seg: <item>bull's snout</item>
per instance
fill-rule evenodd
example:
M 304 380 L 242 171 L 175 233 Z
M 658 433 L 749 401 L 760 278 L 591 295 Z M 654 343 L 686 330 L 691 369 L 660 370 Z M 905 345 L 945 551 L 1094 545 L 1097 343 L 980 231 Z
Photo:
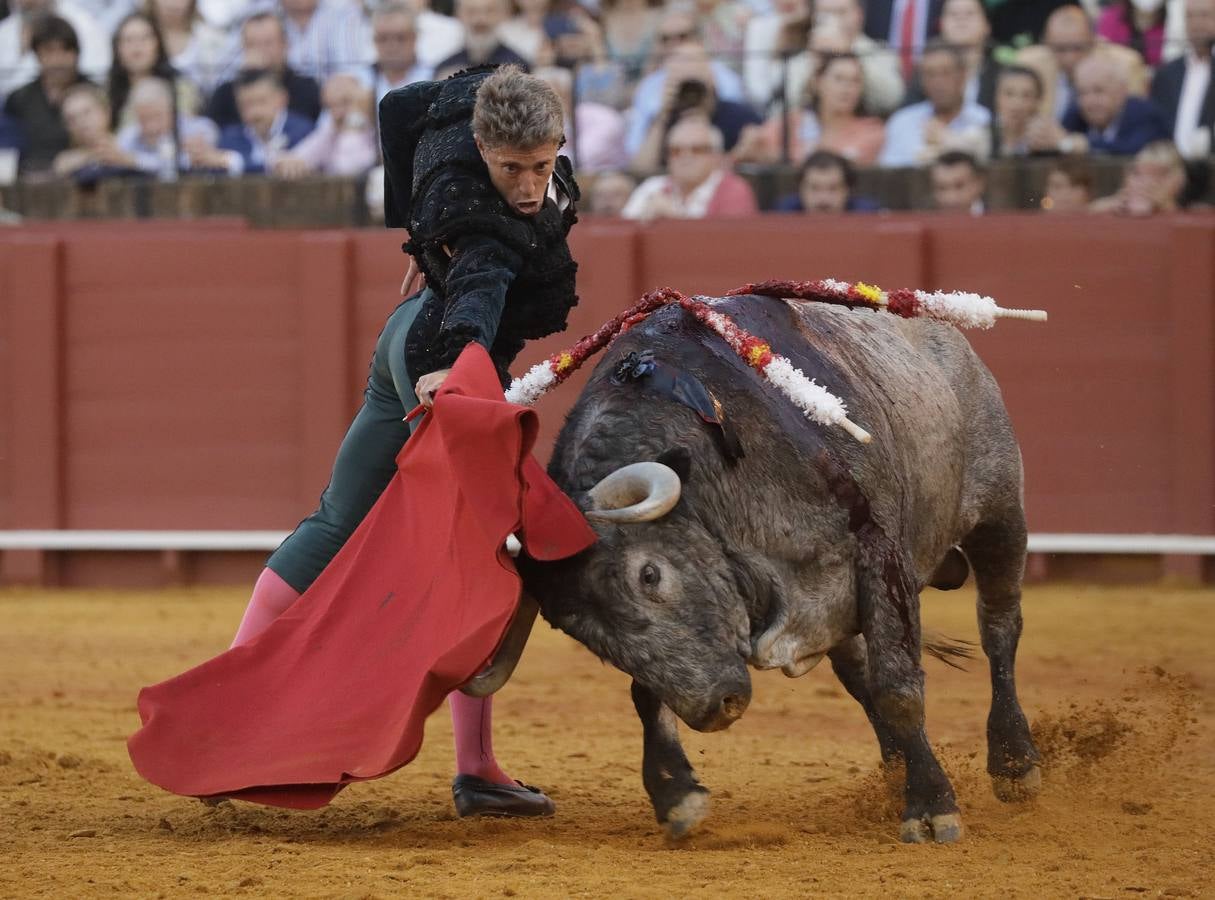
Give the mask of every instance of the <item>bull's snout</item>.
M 749 705 L 751 694 L 750 685 L 740 685 L 733 687 L 719 696 L 715 703 L 711 703 L 707 712 L 702 721 L 692 726 L 697 730 L 704 732 L 718 731 L 726 729 L 741 717 Z

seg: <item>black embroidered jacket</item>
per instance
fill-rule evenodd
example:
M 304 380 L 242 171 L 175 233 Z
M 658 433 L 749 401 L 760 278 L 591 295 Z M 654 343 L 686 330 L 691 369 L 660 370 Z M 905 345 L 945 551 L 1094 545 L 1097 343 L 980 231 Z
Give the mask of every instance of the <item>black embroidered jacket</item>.
M 413 378 L 450 366 L 468 343 L 475 340 L 487 348 L 505 385 L 509 380 L 507 369 L 526 341 L 564 330 L 569 310 L 576 304 L 575 270 L 565 237 L 576 220 L 574 202 L 580 197 L 568 159 L 558 156 L 553 179 L 558 194 L 569 201 L 563 210 L 550 197 L 536 216 L 518 214 L 494 188 L 471 133 L 471 117 L 477 88 L 493 69 L 483 68 L 460 73 L 442 82 L 420 82 L 388 92 L 379 108 L 385 175 L 385 220 L 388 227 L 407 227 L 411 238 L 402 248 L 413 255 L 433 292 L 411 329 L 406 342 L 407 366 Z

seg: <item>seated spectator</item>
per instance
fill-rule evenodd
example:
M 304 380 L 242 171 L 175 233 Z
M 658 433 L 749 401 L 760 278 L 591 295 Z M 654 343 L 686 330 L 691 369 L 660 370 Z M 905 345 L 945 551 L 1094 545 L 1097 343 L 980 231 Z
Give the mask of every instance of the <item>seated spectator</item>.
M 1195 160 L 1209 156 L 1215 148 L 1215 79 L 1211 79 L 1212 49 L 1215 45 L 1215 0 L 1186 0 L 1185 7 L 1186 38 L 1184 55 L 1162 66 L 1156 73 L 1151 86 L 1151 99 L 1164 114 L 1167 127 L 1178 149 L 1186 159 Z
M 610 58 L 602 29 L 599 24 L 583 6 L 573 2 L 560 16 L 549 16 L 546 25 L 550 40 L 541 54 L 541 63 L 548 66 L 550 58 L 557 65 L 574 71 L 578 101 L 592 102 L 618 109 L 627 106 L 633 85 L 629 82 L 624 65 Z
M 855 195 L 856 173 L 851 162 L 843 156 L 824 150 L 818 150 L 811 154 L 802 165 L 799 176 L 797 193 L 778 200 L 774 211 L 817 213 L 878 212 L 881 206 L 871 198 Z
M 1076 66 L 1098 45 L 1090 18 L 1081 7 L 1069 3 L 1058 8 L 1047 19 L 1042 44 L 1023 48 L 1016 53 L 1015 62 L 1037 71 L 1045 87 L 1041 114 L 1046 120 L 1060 121 L 1075 100 L 1074 81 Z M 1147 84 L 1147 70 L 1138 54 L 1127 48 L 1101 43 L 1101 47 L 1123 68 L 1132 94 L 1145 95 Z
M 363 73 L 372 60 L 366 26 L 361 5 L 343 0 L 279 0 L 283 28 L 287 44 L 287 60 L 294 70 L 321 83 L 331 74 L 342 71 L 358 74 Z
M 655 36 L 659 34 L 662 4 L 661 0 L 603 0 L 600 4 L 605 44 L 609 57 L 623 66 L 625 75 L 630 82 L 640 78 L 645 62 L 651 57 Z
M 626 173 L 618 171 L 609 171 L 599 174 L 588 186 L 590 190 L 588 214 L 601 217 L 619 217 L 637 185 L 636 180 Z
M 884 127 L 881 119 L 861 114 L 864 92 L 864 69 L 854 53 L 823 56 L 813 80 L 814 89 L 809 94 L 807 107 L 791 110 L 782 123 L 779 116 L 771 117 L 762 127 L 746 129 L 734 154 L 735 159 L 771 164 L 781 160 L 787 132 L 789 158 L 796 165 L 817 149 L 833 151 L 861 166 L 873 166 L 884 143 Z
M 1150 67 L 1154 68 L 1161 63 L 1165 28 L 1165 0 L 1115 0 L 1102 10 L 1097 20 L 1096 33 L 1111 43 L 1127 47 L 1139 53 Z
M 1092 199 L 1093 185 L 1093 176 L 1088 163 L 1084 157 L 1059 157 L 1053 161 L 1047 176 L 1044 195 L 1041 202 L 1041 207 L 1044 211 L 1054 213 L 1086 213 Z
M 436 73 L 440 78 L 463 69 L 479 65 L 493 65 L 514 64 L 525 70 L 529 68 L 527 61 L 503 43 L 499 37 L 498 30 L 508 19 L 507 0 L 455 0 L 456 19 L 464 26 L 464 41 L 462 49 L 437 64 Z
M 370 93 L 355 76 L 339 72 L 328 79 L 322 93 L 324 110 L 314 130 L 292 149 L 277 156 L 272 169 L 276 177 L 297 178 L 312 174 L 339 176 L 361 176 L 374 166 L 377 160 L 376 133 L 371 120 L 372 106 Z
M 636 156 L 650 131 L 655 120 L 660 117 L 672 94 L 678 87 L 679 72 L 668 79 L 670 67 L 686 67 L 687 45 L 692 44 L 700 49 L 699 57 L 707 58 L 694 17 L 685 10 L 676 8 L 665 11 L 661 19 L 654 59 L 655 68 L 637 85 L 628 114 L 629 130 L 626 140 L 626 148 L 631 156 Z M 713 59 L 709 63 L 711 71 L 713 92 L 716 97 L 732 103 L 741 103 L 743 99 L 742 83 L 738 75 L 722 62 Z
M 377 107 L 380 100 L 391 90 L 419 81 L 430 80 L 434 74 L 431 68 L 418 60 L 417 53 L 418 35 L 416 18 L 410 8 L 398 0 L 394 0 L 376 8 L 371 19 L 375 58 L 372 70 L 373 100 Z
M 872 115 L 887 116 L 903 101 L 905 89 L 897 55 L 879 46 L 862 31 L 864 11 L 860 0 L 818 0 L 815 4 L 814 26 L 808 37 L 806 52 L 791 60 L 788 69 L 788 84 L 800 85 L 816 71 L 823 55 L 851 53 L 857 56 L 864 70 L 864 104 Z
M 19 166 L 23 175 L 48 171 L 57 155 L 69 147 L 70 140 L 62 118 L 61 105 L 68 90 L 74 85 L 88 82 L 78 69 L 79 47 L 75 31 L 65 19 L 50 14 L 35 20 L 30 39 L 31 47 L 39 62 L 39 73 L 37 79 L 10 94 L 4 104 L 4 113 L 19 126 L 24 139 Z
M 273 170 L 279 156 L 299 144 L 313 130 L 313 122 L 288 110 L 288 94 L 275 74 L 268 70 L 251 70 L 240 73 L 236 81 L 236 100 L 242 124 L 222 128 L 217 148 L 210 150 L 196 141 L 187 146 L 194 167 L 214 170 L 237 176 L 244 174 L 261 174 Z
M 1058 138 L 1055 146 L 1064 153 L 1100 153 L 1118 155 L 1132 155 L 1152 141 L 1167 138 L 1168 134 L 1162 113 L 1149 101 L 1129 95 L 1125 73 L 1121 66 L 1104 52 L 1093 52 L 1078 65 L 1076 72 L 1076 102 L 1064 117 L 1061 128 L 1067 134 L 1049 136 Z M 1049 146 L 1036 146 L 1035 149 L 1053 149 Z
M 935 43 L 924 52 L 920 69 L 920 81 L 928 99 L 899 110 L 887 121 L 885 142 L 878 163 L 885 167 L 905 167 L 921 165 L 950 150 L 963 150 L 982 160 L 989 154 L 989 136 L 990 113 L 983 107 L 965 100 L 966 68 L 961 51 L 947 45 Z
M 743 0 L 693 0 L 691 8 L 699 22 L 701 39 L 712 58 L 722 61 L 736 72 L 740 73 L 742 69 L 745 32 L 752 13 Z
M 545 67 L 536 70 L 535 74 L 551 86 L 561 101 L 565 113 L 567 142 L 560 151 L 564 155 L 570 155 L 572 151 L 578 172 L 594 173 L 624 168 L 629 161 L 624 149 L 625 124 L 621 113 L 607 106 L 591 102 L 579 102 L 573 112 L 573 119 L 571 128 L 571 108 L 573 104 L 573 77 L 567 68 Z
M 667 136 L 665 150 L 668 161 L 668 174 L 652 176 L 641 183 L 633 193 L 621 213 L 624 218 L 648 221 L 660 218 L 683 218 L 688 219 L 742 216 L 757 212 L 756 200 L 749 184 L 727 168 L 722 133 L 700 114 L 683 118 L 673 126 Z
M 1044 87 L 1038 75 L 1034 70 L 1021 66 L 1010 66 L 1001 70 L 997 82 L 995 101 L 995 113 L 992 123 L 992 158 L 1022 157 L 1030 154 L 1029 131 L 1041 102 Z
M 135 171 L 135 162 L 131 156 L 120 149 L 110 128 L 111 113 L 105 93 L 93 84 L 79 84 L 69 89 L 64 98 L 61 108 L 72 146 L 55 157 L 52 170 L 61 177 L 72 176 L 85 180 L 96 180 L 107 175 Z
M 779 105 L 791 91 L 784 86 L 792 84 L 792 79 L 785 76 L 788 60 L 806 49 L 808 36 L 812 25 L 810 0 L 773 0 L 771 12 L 750 18 L 744 40 L 744 59 L 743 70 L 747 99 L 756 110 L 766 111 L 774 104 Z
M 1161 140 L 1149 144 L 1138 152 L 1130 166 L 1125 170 L 1123 186 L 1114 194 L 1094 201 L 1089 208 L 1093 212 L 1140 216 L 1177 212 L 1183 208 L 1183 198 L 1187 183 L 1185 162 L 1171 141 Z
M 206 95 L 211 94 L 236 52 L 233 39 L 228 33 L 206 22 L 198 11 L 197 0 L 146 0 L 147 9 L 163 38 L 171 64 L 175 70 L 184 75 Z
M 175 70 L 169 60 L 164 42 L 153 20 L 145 13 L 132 13 L 122 21 L 113 35 L 113 59 L 108 84 L 113 129 L 118 130 L 132 122 L 133 117 L 127 105 L 129 95 L 134 86 L 145 78 L 161 78 L 174 86 L 176 108 L 179 114 L 193 115 L 200 109 L 201 97 L 198 87 Z
M 961 151 L 950 151 L 940 155 L 931 165 L 930 176 L 934 205 L 938 210 L 980 216 L 986 212 L 984 197 L 986 186 L 986 174 L 973 155 Z
M 240 31 L 241 51 L 241 71 L 266 70 L 273 72 L 287 91 L 290 112 L 315 122 L 320 114 L 320 93 L 318 83 L 312 78 L 298 73 L 288 65 L 288 47 L 283 23 L 277 16 L 267 13 L 252 15 L 243 24 Z M 235 96 L 235 81 L 227 81 L 219 85 L 212 97 L 206 113 L 221 129 L 241 122 Z
M 88 77 L 101 79 L 111 64 L 111 51 L 108 30 L 104 28 L 83 8 L 68 0 L 10 0 L 11 13 L 0 22 L 0 97 L 5 97 L 14 90 L 36 79 L 39 73 L 39 64 L 30 42 L 35 21 L 43 15 L 55 15 L 70 23 L 80 44 L 79 69 Z
M 761 124 L 761 119 L 747 106 L 718 97 L 712 63 L 702 45 L 688 41 L 669 54 L 662 71 L 665 78 L 661 104 L 632 157 L 632 168 L 645 173 L 662 167 L 661 156 L 667 133 L 674 122 L 687 115 L 695 113 L 704 116 L 724 137 L 725 150 L 733 149 L 745 126 Z M 636 119 L 629 125 L 635 133 Z
M 145 78 L 135 85 L 129 99 L 133 122 L 119 131 L 116 139 L 119 149 L 132 159 L 134 169 L 156 176 L 163 180 L 175 180 L 181 170 L 189 169 L 191 163 L 183 148 L 199 142 L 214 148 L 218 137 L 218 130 L 214 123 L 204 117 L 179 115 L 174 129 L 173 98 L 169 83 L 157 78 Z
M 996 81 L 1000 67 L 991 54 L 991 29 L 986 8 L 981 0 L 943 0 L 940 24 L 940 37 L 943 42 L 961 49 L 966 62 L 967 74 L 965 93 L 966 100 L 994 111 Z M 907 102 L 917 102 L 923 98 L 923 92 L 917 81 L 908 86 Z
M 418 35 L 416 49 L 419 64 L 433 72 L 441 62 L 461 50 L 464 43 L 464 27 L 451 15 L 441 13 L 431 8 L 430 0 L 402 0 L 414 15 Z M 444 12 L 450 11 L 452 7 L 450 0 L 444 0 L 443 7 Z

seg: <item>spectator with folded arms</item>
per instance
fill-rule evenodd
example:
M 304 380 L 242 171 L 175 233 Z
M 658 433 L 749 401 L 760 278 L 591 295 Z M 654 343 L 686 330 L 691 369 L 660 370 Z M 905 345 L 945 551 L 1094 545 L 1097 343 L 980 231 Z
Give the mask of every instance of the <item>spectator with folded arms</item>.
M 275 74 L 268 70 L 243 71 L 236 80 L 236 100 L 242 124 L 226 126 L 221 132 L 217 148 L 209 148 L 196 138 L 185 145 L 194 167 L 214 170 L 237 176 L 244 174 L 262 174 L 272 171 L 281 154 L 299 144 L 313 130 L 313 122 L 289 111 L 287 93 Z
M 339 72 L 327 79 L 323 91 L 324 110 L 314 130 L 293 148 L 279 155 L 273 165 L 273 174 L 285 178 L 297 178 L 312 174 L 339 176 L 361 176 L 375 165 L 377 157 L 376 134 L 371 121 L 371 94 L 354 76 Z

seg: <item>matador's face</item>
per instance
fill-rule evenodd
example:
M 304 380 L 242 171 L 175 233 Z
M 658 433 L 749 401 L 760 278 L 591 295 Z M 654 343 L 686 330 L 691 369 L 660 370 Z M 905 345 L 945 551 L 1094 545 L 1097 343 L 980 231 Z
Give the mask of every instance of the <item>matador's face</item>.
M 478 138 L 477 145 L 488 168 L 491 181 L 499 192 L 516 211 L 525 215 L 533 215 L 539 212 L 543 204 L 556 159 L 559 147 L 557 143 L 546 144 L 526 150 L 508 147 L 486 147 Z

